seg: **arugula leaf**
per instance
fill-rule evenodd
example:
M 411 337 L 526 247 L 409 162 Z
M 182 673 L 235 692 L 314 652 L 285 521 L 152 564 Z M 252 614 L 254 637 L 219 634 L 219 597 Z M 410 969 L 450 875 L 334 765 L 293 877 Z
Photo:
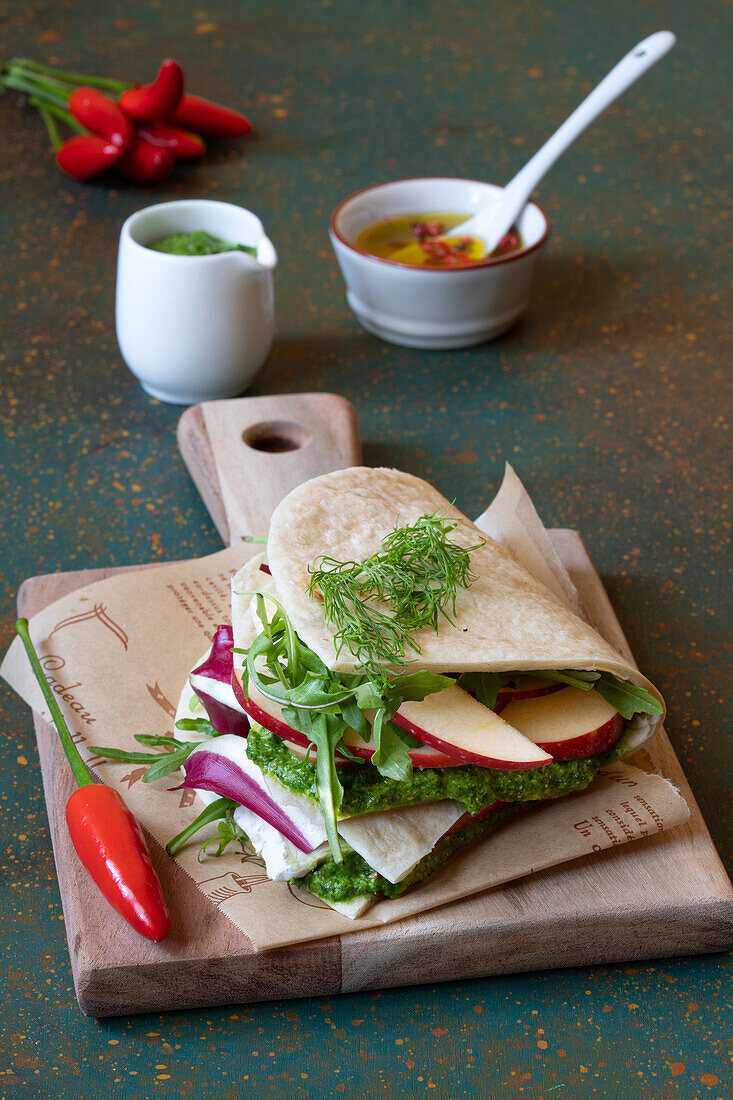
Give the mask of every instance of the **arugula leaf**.
M 163 746 L 180 747 L 183 743 L 170 736 L 146 735 L 135 735 L 135 740 L 144 745 L 154 746 Z
M 209 720 L 204 718 L 192 719 L 185 718 L 176 721 L 176 728 L 188 732 L 198 732 L 210 737 L 219 736 L 213 728 Z M 140 740 L 141 738 L 135 738 Z
M 485 672 L 468 672 L 460 675 L 457 681 L 458 685 L 466 691 L 474 695 L 479 702 L 490 709 L 494 708 L 499 691 L 502 685 L 502 677 L 499 673 Z
M 203 857 L 208 854 L 208 850 L 213 844 L 217 845 L 214 857 L 221 857 L 231 843 L 239 843 L 242 848 L 249 844 L 248 838 L 244 832 L 236 823 L 233 816 L 238 804 L 234 803 L 225 810 L 225 815 L 218 825 L 218 835 L 207 840 L 201 845 L 197 857 L 198 862 L 201 862 Z
M 565 683 L 585 691 L 594 689 L 628 721 L 637 713 L 645 713 L 653 715 L 662 715 L 663 708 L 659 701 L 645 689 L 623 680 L 611 673 L 586 670 L 540 670 L 531 672 L 533 676 Z
M 553 681 L 562 682 L 574 687 L 587 691 L 593 688 L 600 674 L 594 671 L 584 670 L 573 671 L 569 670 L 560 671 L 554 670 L 533 670 L 528 675 Z
M 400 703 L 410 701 L 421 701 L 430 694 L 436 693 L 451 687 L 455 682 L 452 677 L 423 671 L 418 672 L 404 673 L 395 676 L 389 680 L 385 693 L 389 699 L 399 699 Z
M 346 700 L 341 705 L 341 712 L 348 727 L 355 730 L 366 743 L 371 739 L 371 729 L 363 711 L 357 703 L 353 700 Z M 346 748 L 342 744 L 341 749 Z
M 147 753 L 122 750 L 112 747 L 90 746 L 90 751 L 101 757 L 122 762 L 149 764 L 142 781 L 146 783 L 152 782 L 179 769 L 193 750 L 197 747 L 198 742 L 182 742 L 172 738 L 147 735 L 136 735 L 136 740 L 148 745 L 174 746 L 171 751 L 165 751 L 161 753 Z
M 148 767 L 142 779 L 142 783 L 151 783 L 179 769 L 197 745 L 193 743 L 168 754 L 158 755 L 157 760 Z
M 248 651 L 247 662 L 248 675 L 259 691 L 267 698 L 275 702 L 294 705 L 303 710 L 320 711 L 325 707 L 334 706 L 354 697 L 356 693 L 355 689 L 345 691 L 329 690 L 325 689 L 321 679 L 315 676 L 302 679 L 292 687 L 278 687 L 265 682 L 255 666 L 256 657 L 266 654 L 272 643 L 264 632 L 257 637 Z M 278 668 L 282 670 L 282 666 L 278 664 Z
M 385 719 L 385 708 L 381 708 L 376 712 L 373 728 L 373 733 L 376 749 L 371 762 L 379 770 L 380 774 L 388 778 L 400 781 L 407 781 L 412 778 L 413 768 L 407 745 L 403 739 L 402 732 L 392 722 Z
M 328 842 L 335 862 L 339 863 L 343 861 L 337 830 L 337 818 L 343 794 L 343 789 L 336 773 L 334 752 L 343 734 L 343 729 L 336 716 L 320 714 L 312 718 L 307 710 L 304 715 L 311 726 L 308 735 L 317 748 L 316 767 L 316 789 L 320 805 L 323 811 Z
M 563 683 L 586 691 L 595 690 L 628 721 L 637 713 L 659 715 L 663 714 L 663 707 L 655 697 L 645 689 L 623 680 L 611 673 L 587 670 L 533 670 L 528 675 Z M 463 684 L 464 676 L 458 681 Z
M 193 822 L 169 841 L 166 846 L 166 852 L 173 857 L 185 844 L 187 840 L 207 824 L 225 817 L 228 811 L 236 809 L 237 803 L 230 799 L 222 797 L 212 802 L 197 816 Z
M 662 715 L 663 707 L 655 697 L 645 689 L 632 684 L 606 672 L 602 672 L 593 686 L 605 700 L 619 712 L 625 719 L 629 720 L 637 713 L 645 713 L 655 715 Z

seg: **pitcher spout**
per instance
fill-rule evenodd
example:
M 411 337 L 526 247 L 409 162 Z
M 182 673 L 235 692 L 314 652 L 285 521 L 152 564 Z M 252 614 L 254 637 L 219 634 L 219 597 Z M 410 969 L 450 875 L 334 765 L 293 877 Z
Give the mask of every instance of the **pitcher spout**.
M 277 265 L 278 259 L 276 251 L 273 244 L 267 236 L 263 235 L 258 245 L 256 259 L 258 264 L 262 267 L 270 271 L 274 270 Z

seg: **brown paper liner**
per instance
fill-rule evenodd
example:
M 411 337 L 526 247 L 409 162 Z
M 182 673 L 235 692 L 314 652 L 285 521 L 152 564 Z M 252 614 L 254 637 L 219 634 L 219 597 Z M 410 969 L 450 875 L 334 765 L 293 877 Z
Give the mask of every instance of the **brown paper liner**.
M 140 751 L 134 733 L 173 735 L 175 707 L 187 675 L 210 640 L 215 626 L 230 619 L 229 579 L 259 548 L 244 544 L 204 558 L 112 577 L 80 589 L 35 615 L 29 627 L 43 667 L 83 756 L 102 780 L 119 790 L 142 825 L 161 845 L 189 824 L 202 808 L 191 791 L 174 790 L 175 774 L 152 784 L 143 784 L 144 765 L 107 762 L 89 753 L 90 744 Z M 175 858 L 204 894 L 251 940 L 256 949 L 263 950 L 373 927 L 440 906 L 553 865 L 630 842 L 677 825 L 690 815 L 685 801 L 669 782 L 623 762 L 605 768 L 587 790 L 540 804 L 451 861 L 422 886 L 395 900 L 380 900 L 356 922 L 343 917 L 310 894 L 266 878 L 262 859 L 243 850 L 197 861 L 198 848 L 208 833 L 203 831 Z M 576 591 L 550 543 L 531 502 L 511 470 L 487 515 L 493 537 L 507 541 L 516 557 L 553 578 L 553 589 L 571 605 L 580 606 Z M 18 638 L 0 666 L 0 673 L 35 711 L 51 720 Z

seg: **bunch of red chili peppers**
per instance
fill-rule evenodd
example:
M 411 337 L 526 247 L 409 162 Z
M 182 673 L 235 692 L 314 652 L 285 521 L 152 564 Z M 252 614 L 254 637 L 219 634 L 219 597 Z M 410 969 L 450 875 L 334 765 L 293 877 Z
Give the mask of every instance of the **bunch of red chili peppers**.
M 248 119 L 238 112 L 184 91 L 184 73 L 177 61 L 169 59 L 164 60 L 155 79 L 151 84 L 129 86 L 113 79 L 86 76 L 48 67 L 26 59 L 15 59 L 7 65 L 0 78 L 0 85 L 26 94 L 29 105 L 37 109 L 43 117 L 56 153 L 57 165 L 69 175 L 80 180 L 89 179 L 112 167 L 127 179 L 143 183 L 161 181 L 173 170 L 175 163 L 200 157 L 205 151 L 205 139 L 233 138 L 251 133 L 252 127 Z M 63 141 L 58 127 L 59 120 L 71 129 L 75 135 Z

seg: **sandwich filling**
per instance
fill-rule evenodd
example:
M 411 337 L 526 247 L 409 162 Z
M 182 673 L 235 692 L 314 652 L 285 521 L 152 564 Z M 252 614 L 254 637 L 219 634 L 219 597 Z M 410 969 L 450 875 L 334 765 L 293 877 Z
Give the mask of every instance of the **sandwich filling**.
M 630 753 L 652 734 L 664 711 L 659 693 L 588 626 L 425 483 L 397 471 L 351 469 L 318 478 L 290 494 L 274 514 L 267 554 L 249 561 L 232 580 L 232 623 L 217 630 L 212 650 L 193 671 L 176 713 L 176 728 L 193 738 L 141 739 L 168 751 L 152 758 L 151 778 L 182 768 L 183 786 L 196 790 L 206 808 L 167 848 L 173 854 L 201 829 L 215 825 L 218 835 L 205 841 L 203 851 L 222 853 L 231 842 L 251 847 L 263 860 L 269 878 L 298 884 L 349 917 L 356 917 L 378 897 L 392 898 L 421 883 L 462 850 L 484 838 L 538 800 L 557 798 L 588 786 L 601 767 Z M 136 762 L 149 756 L 116 751 L 106 754 Z

